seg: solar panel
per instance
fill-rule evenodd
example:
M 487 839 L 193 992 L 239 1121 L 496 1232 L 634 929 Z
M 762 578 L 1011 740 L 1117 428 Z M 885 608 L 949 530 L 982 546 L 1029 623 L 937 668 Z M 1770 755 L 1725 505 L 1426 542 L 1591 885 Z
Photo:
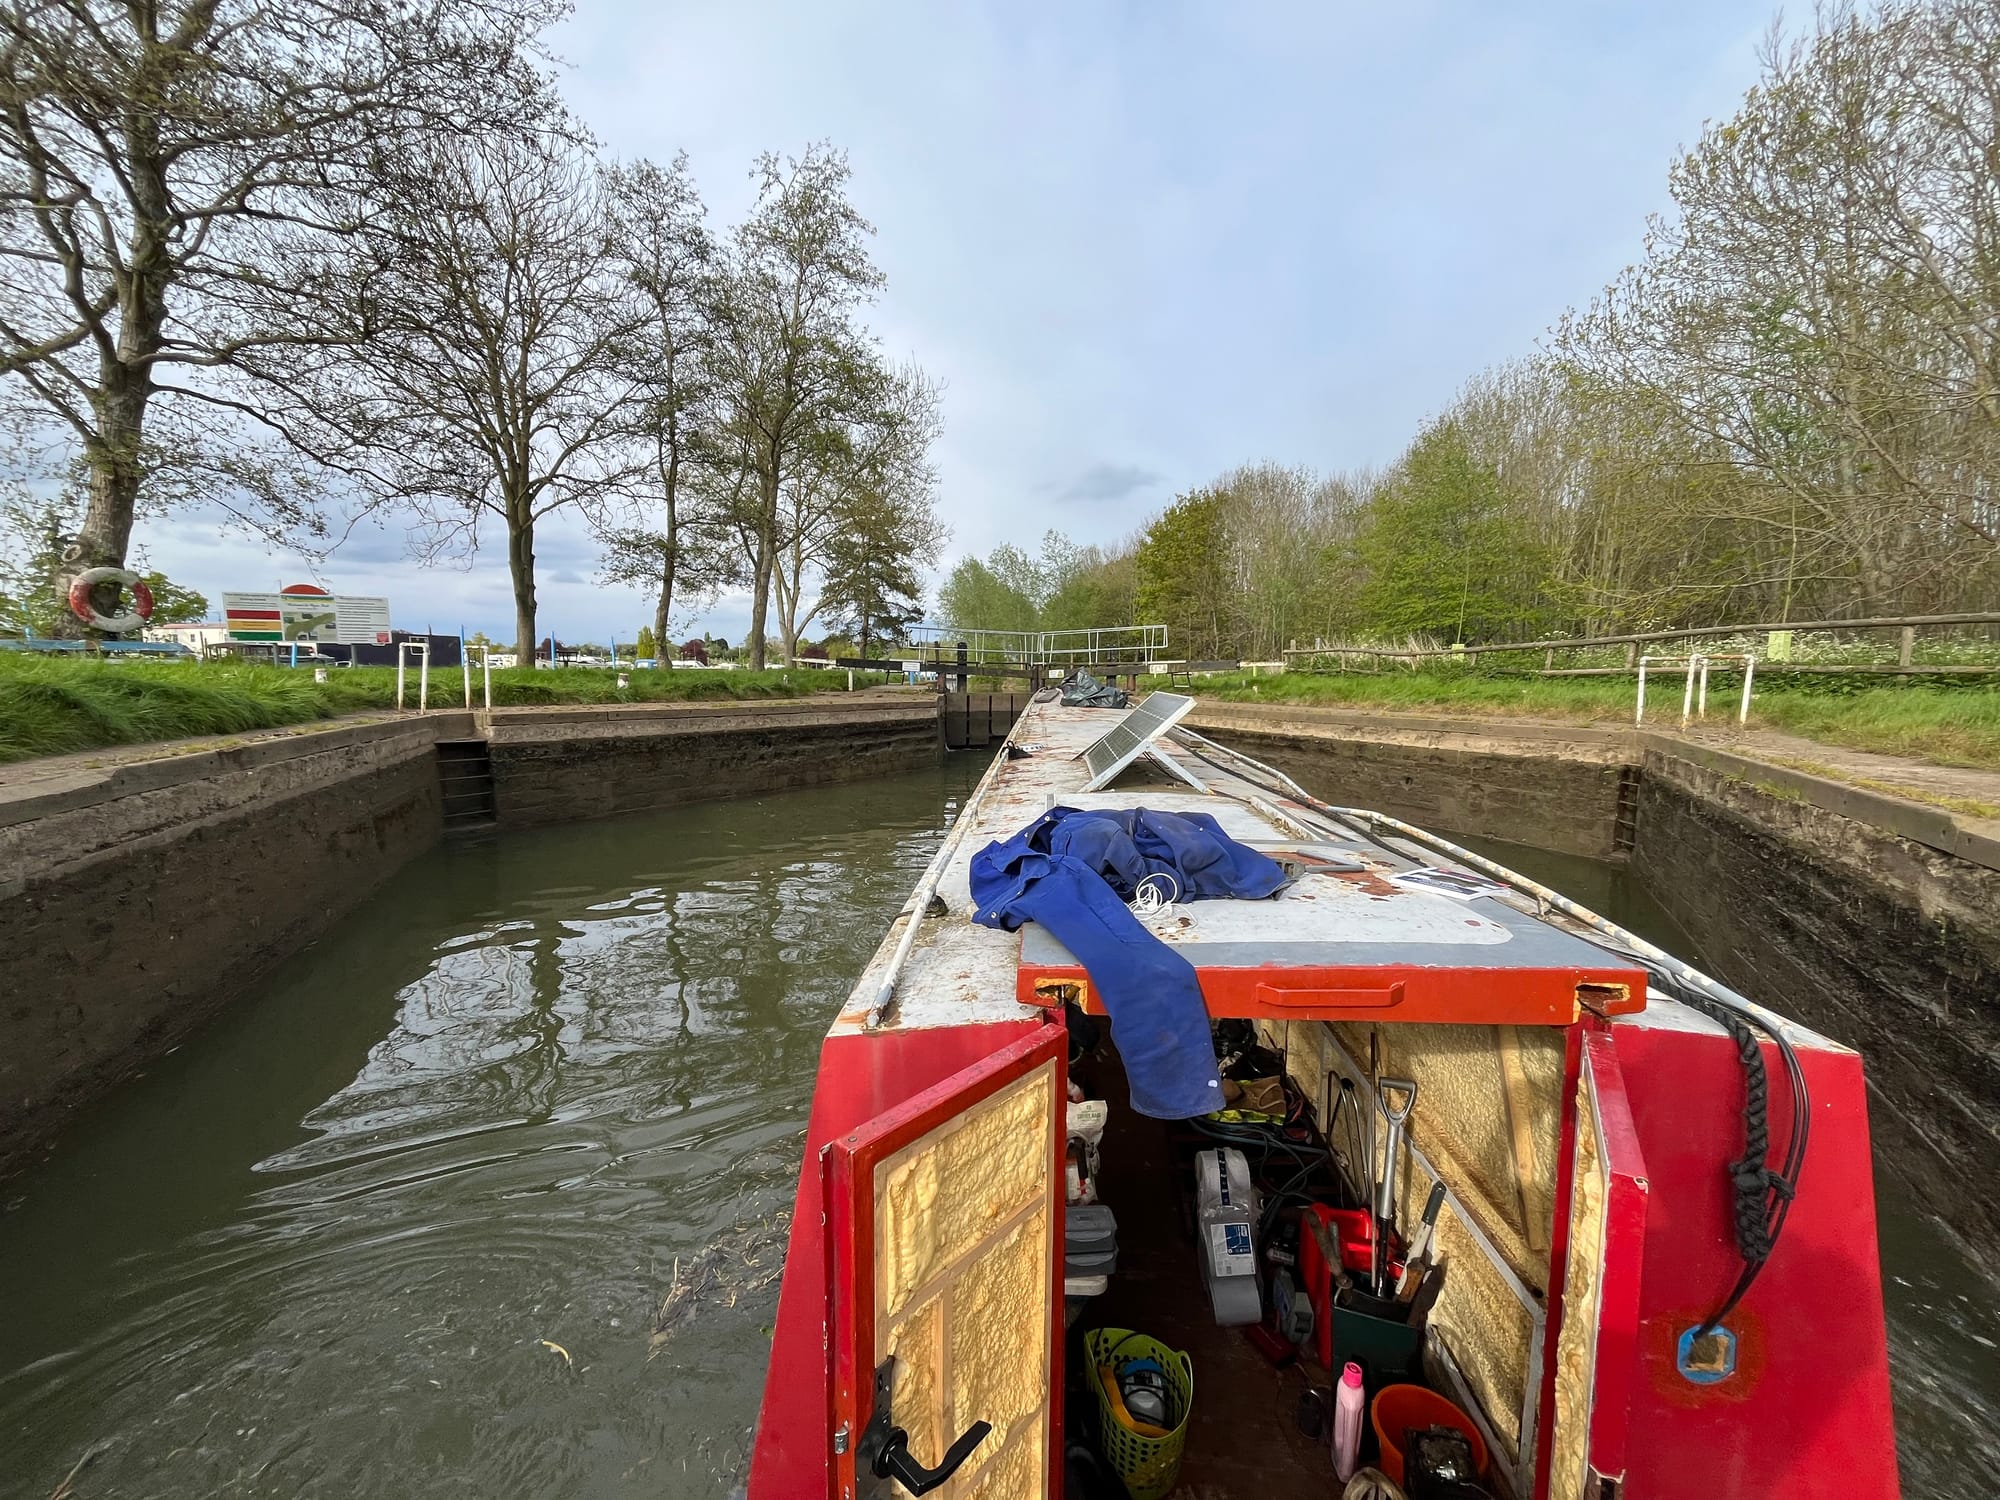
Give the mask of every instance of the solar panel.
M 1091 776 L 1082 791 L 1094 791 L 1105 787 L 1153 741 L 1193 709 L 1195 702 L 1191 697 L 1156 691 L 1081 753 Z

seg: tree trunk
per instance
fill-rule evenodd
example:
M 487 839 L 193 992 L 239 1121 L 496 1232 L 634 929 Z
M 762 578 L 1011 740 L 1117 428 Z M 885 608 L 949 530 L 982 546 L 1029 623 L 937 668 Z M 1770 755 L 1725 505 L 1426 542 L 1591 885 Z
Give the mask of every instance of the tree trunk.
M 778 492 L 777 474 L 773 471 L 759 474 L 760 503 L 753 585 L 753 597 L 750 627 L 751 635 L 749 664 L 752 670 L 763 670 L 766 665 L 765 636 L 775 555 L 775 532 Z
M 95 566 L 125 566 L 141 478 L 139 455 L 145 413 L 151 394 L 151 380 L 143 373 L 134 375 L 121 361 L 106 359 L 101 369 L 102 389 L 96 403 L 97 435 L 84 446 L 89 477 L 87 510 L 72 557 L 65 556 L 63 575 L 55 581 L 59 593 L 67 590 L 69 577 Z M 58 638 L 80 639 L 92 634 L 91 628 L 59 600 L 56 630 Z M 103 583 L 92 590 L 91 603 L 100 615 L 121 613 L 119 585 Z
M 654 631 L 656 639 L 656 650 L 661 660 L 668 659 L 675 654 L 667 649 L 669 626 L 678 562 L 678 533 L 677 488 L 679 461 L 678 451 L 675 447 L 670 449 L 664 468 L 663 477 L 665 540 L 660 593 L 655 613 Z
M 654 630 L 657 652 L 663 660 L 674 654 L 668 650 L 670 616 L 675 584 L 678 558 L 677 527 L 670 502 L 661 579 L 661 589 L 655 611 Z
M 516 608 L 516 649 L 518 665 L 533 666 L 536 643 L 536 608 L 534 566 L 534 523 L 531 517 L 517 517 L 510 507 L 509 524 L 508 557 Z

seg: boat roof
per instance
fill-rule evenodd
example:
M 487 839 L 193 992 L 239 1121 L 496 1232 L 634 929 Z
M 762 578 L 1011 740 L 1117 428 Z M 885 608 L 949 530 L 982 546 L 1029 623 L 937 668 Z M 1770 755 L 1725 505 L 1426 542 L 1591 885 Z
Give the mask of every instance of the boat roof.
M 1387 983 L 1383 976 L 1404 976 L 1415 986 L 1448 984 L 1459 994 L 1513 993 L 1533 1001 L 1518 1013 L 1489 1011 L 1455 1018 L 1567 1024 L 1584 992 L 1606 998 L 1622 1022 L 1694 1030 L 1719 1030 L 1706 1016 L 1646 990 L 1643 968 L 1598 940 L 1589 927 L 1524 890 L 1500 885 L 1432 849 L 1326 818 L 1311 806 L 1248 781 L 1197 745 L 1165 737 L 1104 791 L 1082 791 L 1091 774 L 1081 753 L 1124 716 L 1116 710 L 1069 707 L 1052 700 L 1028 705 L 983 781 L 959 811 L 965 826 L 948 837 L 932 867 L 943 912 L 921 920 L 889 1005 L 877 1006 L 916 900 L 900 913 L 836 1021 L 833 1033 L 1019 1022 L 1038 977 L 1083 973 L 1053 934 L 1031 922 L 1015 934 L 974 924 L 969 872 L 973 855 L 990 842 L 1011 838 L 1051 807 L 1208 813 L 1228 835 L 1289 865 L 1298 878 L 1269 899 L 1181 901 L 1139 920 L 1193 963 L 1212 1002 L 1220 987 L 1262 992 L 1296 974 L 1313 986 Z M 1794 1045 L 1833 1045 L 1787 1022 Z M 1401 1019 L 1442 1019 L 1413 1011 Z

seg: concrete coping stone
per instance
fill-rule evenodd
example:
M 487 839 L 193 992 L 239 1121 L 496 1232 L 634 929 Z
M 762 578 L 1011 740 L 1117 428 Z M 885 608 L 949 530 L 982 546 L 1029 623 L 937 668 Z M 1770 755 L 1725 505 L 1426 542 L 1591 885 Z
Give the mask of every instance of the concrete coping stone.
M 421 753 L 440 741 L 488 738 L 494 728 L 558 729 L 563 725 L 636 727 L 647 723 L 690 728 L 702 723 L 818 719 L 822 721 L 935 720 L 936 698 L 829 700 L 833 694 L 812 698 L 684 703 L 526 706 L 484 711 L 453 708 L 396 714 L 393 710 L 342 719 L 142 746 L 118 746 L 0 767 L 0 828 L 129 796 L 219 776 L 253 773 L 285 762 L 361 745 L 406 743 L 412 753 Z
M 1474 737 L 1487 742 L 1589 745 L 1619 756 L 1636 767 L 1650 754 L 1681 761 L 1792 793 L 1822 809 L 1873 826 L 1985 868 L 2000 870 L 2000 821 L 1965 817 L 1943 808 L 1779 765 L 1757 757 L 1702 744 L 1674 733 L 1630 727 L 1564 725 L 1541 721 L 1371 713 L 1364 710 L 1301 705 L 1240 703 L 1201 703 L 1187 721 L 1193 726 L 1276 732 L 1289 728 L 1321 732 L 1343 729 Z
M 255 740 L 228 736 L 163 743 L 154 757 L 93 764 L 90 752 L 52 762 L 29 762 L 0 769 L 0 827 L 106 801 L 220 775 L 254 772 L 287 761 L 363 744 L 409 741 L 413 749 L 430 747 L 439 739 L 462 738 L 473 733 L 472 716 L 460 711 L 297 728 L 292 732 L 257 731 Z
M 1947 809 L 1932 806 L 1710 746 L 1695 744 L 1675 736 L 1648 732 L 1639 737 L 1646 751 L 1665 758 L 1682 760 L 1727 775 L 1796 793 L 1817 806 L 1988 868 L 2000 869 L 2000 822 L 1962 818 Z

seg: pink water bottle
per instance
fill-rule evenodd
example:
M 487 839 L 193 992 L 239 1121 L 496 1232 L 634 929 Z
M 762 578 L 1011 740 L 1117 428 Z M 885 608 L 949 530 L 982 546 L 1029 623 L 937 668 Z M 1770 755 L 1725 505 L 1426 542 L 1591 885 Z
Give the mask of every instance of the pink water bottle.
M 1362 1421 L 1366 1405 L 1362 1369 L 1357 1363 L 1347 1362 L 1336 1389 L 1332 1445 L 1336 1475 L 1343 1483 L 1351 1478 L 1358 1469 Z

